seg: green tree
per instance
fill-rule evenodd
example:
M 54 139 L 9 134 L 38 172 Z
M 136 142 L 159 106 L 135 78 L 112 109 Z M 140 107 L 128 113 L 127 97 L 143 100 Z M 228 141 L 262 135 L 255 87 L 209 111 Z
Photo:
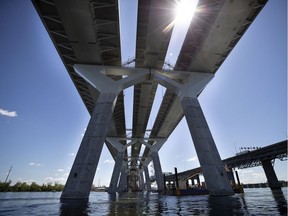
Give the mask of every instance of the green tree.
M 0 182 L 0 191 L 3 192 L 9 191 L 10 185 L 12 181 L 10 180 L 7 182 Z
M 17 182 L 12 186 L 11 187 L 11 191 L 16 192 L 20 191 L 20 188 L 22 183 L 21 182 Z
M 29 191 L 41 191 L 41 187 L 34 182 L 32 182 L 30 186 Z
M 21 183 L 19 190 L 19 191 L 24 192 L 25 191 L 29 191 L 29 186 L 26 182 L 22 182 L 24 183 Z

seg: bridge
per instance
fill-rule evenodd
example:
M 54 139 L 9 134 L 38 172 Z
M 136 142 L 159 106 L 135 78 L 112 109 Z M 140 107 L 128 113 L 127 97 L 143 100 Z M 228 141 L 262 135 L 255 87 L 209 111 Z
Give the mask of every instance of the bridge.
M 256 150 L 239 153 L 235 156 L 222 160 L 222 161 L 226 168 L 228 172 L 231 172 L 233 168 L 243 169 L 258 166 L 262 166 L 266 175 L 270 188 L 274 189 L 281 187 L 278 180 L 271 162 L 276 159 L 283 160 L 287 160 L 287 140 L 286 140 L 270 145 L 269 145 Z M 178 180 L 186 180 L 196 178 L 198 174 L 202 172 L 201 167 L 198 167 L 187 171 L 178 173 Z M 175 174 L 164 177 L 167 182 L 175 181 Z M 234 179 L 233 175 L 231 179 Z M 153 179 L 150 180 L 153 181 Z
M 81 1 L 51 0 L 32 0 L 35 7 L 62 61 L 91 117 L 62 194 L 61 199 L 80 198 L 88 198 L 104 143 L 105 143 L 115 161 L 109 189 L 110 194 L 128 189 L 137 190 L 143 188 L 145 174 L 146 184 L 150 185 L 149 181 L 148 164 L 153 161 L 158 189 L 163 190 L 162 171 L 158 152 L 181 120 L 185 116 L 208 189 L 211 195 L 225 195 L 234 194 L 230 184 L 216 146 L 198 100 L 198 97 L 265 5 L 268 0 L 220 0 L 216 1 L 204 0 L 199 0 L 194 17 L 191 22 L 175 65 L 170 71 L 163 70 L 164 62 L 173 29 L 167 27 L 174 18 L 173 12 L 176 6 L 174 0 L 139 0 L 137 11 L 137 25 L 135 59 L 135 67 L 126 67 L 122 64 L 121 53 L 119 19 L 119 0 L 85 0 Z M 125 122 L 124 99 L 123 90 L 132 86 L 134 90 L 133 101 L 133 122 L 131 136 Z M 167 88 L 151 130 L 147 127 L 158 84 Z M 141 148 L 145 149 L 142 154 Z

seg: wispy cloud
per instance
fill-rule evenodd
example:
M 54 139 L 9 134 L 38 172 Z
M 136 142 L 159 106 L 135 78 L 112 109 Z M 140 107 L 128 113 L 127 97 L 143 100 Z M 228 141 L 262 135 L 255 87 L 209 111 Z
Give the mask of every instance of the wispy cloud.
M 110 160 L 108 159 L 103 162 L 104 163 L 114 163 L 114 160 Z
M 50 183 L 55 182 L 62 183 L 63 184 L 66 180 L 66 178 L 60 177 L 55 177 L 57 178 L 53 177 L 47 177 L 46 176 L 45 181 Z
M 266 182 L 267 180 L 267 179 L 264 172 L 263 171 L 256 168 L 251 168 L 249 169 L 239 169 L 237 170 L 239 174 L 240 180 L 241 182 L 245 184 L 250 183 L 259 183 Z
M 70 156 L 74 156 L 76 154 L 74 153 L 69 153 L 66 155 Z
M 41 166 L 41 164 L 32 162 L 31 162 L 29 163 L 28 164 L 28 165 L 33 166 L 37 166 L 37 167 Z
M 185 160 L 188 162 L 195 161 L 197 161 L 197 157 L 195 156 L 192 157 Z
M 5 110 L 0 108 L 0 115 L 3 115 L 9 117 L 16 117 L 17 115 L 16 111 L 11 111 Z
M 58 169 L 57 168 L 57 172 L 64 172 L 64 169 L 60 169 L 62 168 Z

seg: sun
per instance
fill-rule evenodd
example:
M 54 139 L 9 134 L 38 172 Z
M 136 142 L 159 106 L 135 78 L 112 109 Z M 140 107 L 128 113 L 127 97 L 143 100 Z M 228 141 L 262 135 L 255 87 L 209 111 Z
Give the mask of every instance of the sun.
M 163 31 L 163 32 L 167 32 L 177 26 L 180 28 L 185 28 L 190 25 L 190 23 L 194 14 L 196 10 L 197 6 L 199 0 L 175 0 L 174 19 L 167 25 Z
M 193 16 L 197 6 L 198 2 L 198 0 L 178 0 L 180 1 L 176 1 L 177 6 L 176 4 L 175 17 L 175 24 L 184 24 L 184 25 L 191 22 Z

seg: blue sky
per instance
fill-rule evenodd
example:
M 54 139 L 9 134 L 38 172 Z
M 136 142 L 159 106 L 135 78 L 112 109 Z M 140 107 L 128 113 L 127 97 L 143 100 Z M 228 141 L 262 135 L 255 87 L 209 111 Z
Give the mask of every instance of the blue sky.
M 35 181 L 39 183 L 56 182 L 65 182 L 73 162 L 89 119 L 88 113 L 31 2 L 27 0 L 0 0 L 0 66 L 1 70 L 0 89 L 0 181 L 4 181 L 11 164 L 13 168 L 10 177 L 14 184 L 18 181 Z M 270 0 L 218 71 L 215 77 L 201 94 L 199 99 L 222 159 L 233 156 L 240 147 L 254 146 L 261 147 L 287 139 L 287 0 Z M 173 171 L 175 166 L 181 171 L 193 168 L 199 165 L 185 119 L 184 118 L 159 152 L 163 171 Z M 107 149 L 104 147 L 94 181 L 95 184 L 109 184 L 114 162 Z M 239 170 L 240 180 L 245 183 L 252 182 L 265 182 L 266 178 L 261 167 L 251 169 Z M 279 180 L 287 180 L 287 161 L 282 162 L 277 159 L 274 166 Z M 128 52 L 122 54 L 123 59 L 133 56 L 134 49 L 128 38 L 122 42 L 122 48 L 127 47 Z M 129 6 L 133 10 L 137 5 L 124 0 Z M 125 99 L 133 95 L 128 90 Z M 130 122 L 132 114 L 127 113 L 127 118 Z M 158 98 L 163 94 L 159 87 Z M 132 106 L 131 102 L 126 107 L 127 111 Z M 123 26 L 122 33 L 129 31 Z M 130 15 L 136 16 L 136 12 Z

